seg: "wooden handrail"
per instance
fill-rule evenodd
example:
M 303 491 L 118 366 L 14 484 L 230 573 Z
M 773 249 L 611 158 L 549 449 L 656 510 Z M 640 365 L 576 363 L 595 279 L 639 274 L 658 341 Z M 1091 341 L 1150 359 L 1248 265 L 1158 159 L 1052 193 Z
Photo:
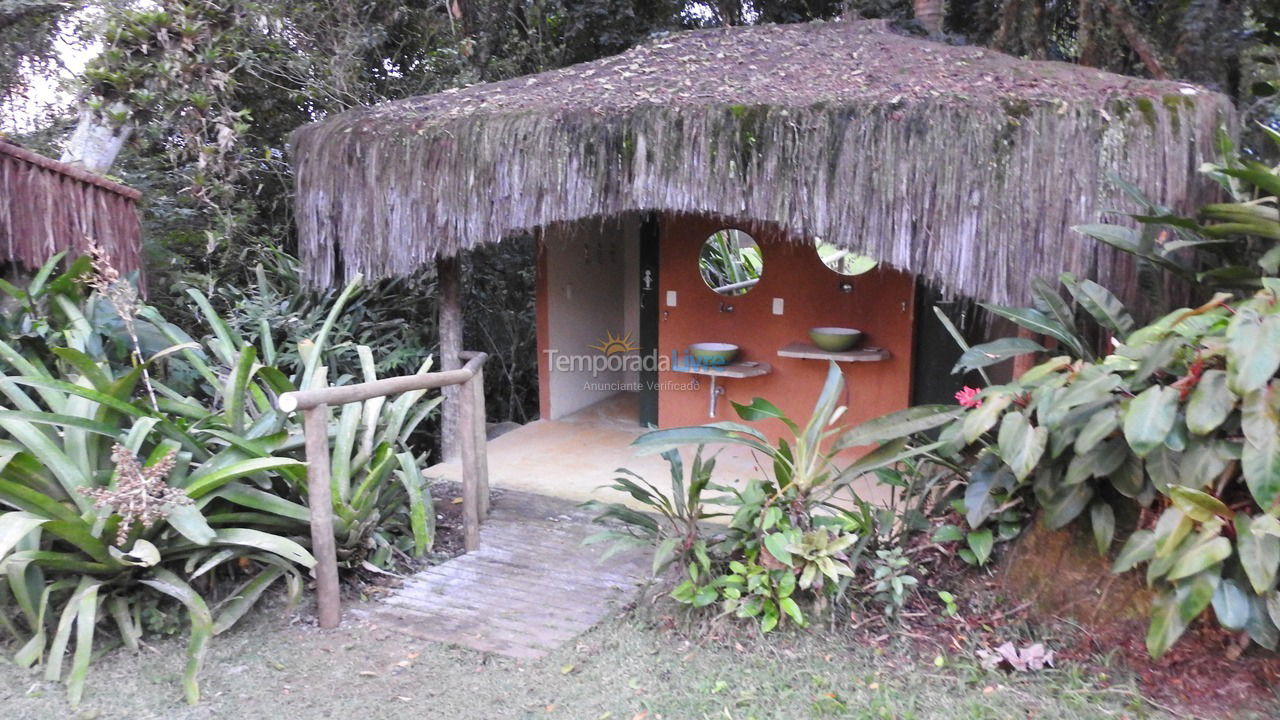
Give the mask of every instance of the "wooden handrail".
M 317 591 L 319 623 L 322 628 L 337 627 L 340 617 L 336 548 L 334 535 L 329 440 L 329 407 L 405 392 L 463 385 L 456 395 L 460 420 L 456 429 L 462 457 L 464 546 L 468 552 L 479 547 L 479 524 L 488 512 L 488 482 L 483 384 L 483 366 L 487 358 L 485 353 L 464 351 L 457 354 L 466 363 L 461 369 L 388 378 L 345 386 L 312 388 L 280 394 L 276 405 L 284 413 L 302 411 L 307 463 L 308 500 Z
M 401 376 L 354 384 L 287 392 L 280 395 L 276 404 L 282 412 L 291 413 L 297 410 L 306 410 L 321 405 L 336 406 L 404 392 L 442 388 L 446 386 L 463 384 L 472 378 L 483 365 L 487 358 L 487 354 L 479 352 L 460 353 L 469 357 L 463 368 L 456 370 Z

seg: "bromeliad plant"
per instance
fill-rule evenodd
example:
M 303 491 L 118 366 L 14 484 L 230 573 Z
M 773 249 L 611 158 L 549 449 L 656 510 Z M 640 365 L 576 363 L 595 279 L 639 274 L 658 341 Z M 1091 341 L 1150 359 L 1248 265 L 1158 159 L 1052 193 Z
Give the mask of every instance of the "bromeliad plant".
M 48 297 L 17 314 L 58 306 L 60 313 L 39 337 L 20 336 L 23 352 L 0 340 L 0 391 L 9 409 L 0 410 L 0 625 L 19 641 L 15 661 L 25 666 L 43 662 L 49 679 L 63 678 L 64 654 L 75 636 L 68 690 L 74 703 L 82 694 L 96 634 L 107 624 L 125 645 L 136 648 L 145 626 L 174 606 L 184 607 L 192 629 L 184 685 L 189 701 L 198 699 L 197 677 L 208 639 L 234 625 L 276 581 L 284 579 L 291 602 L 302 593 L 301 569 L 311 568 L 301 430 L 297 421 L 276 410 L 274 398 L 322 374 L 326 337 L 358 281 L 345 290 L 314 340 L 305 366 L 292 379 L 270 364 L 274 351 L 268 340 L 261 349 L 243 342 L 196 291 L 190 295 L 214 332 L 199 345 L 126 292 L 112 298 L 113 312 L 137 315 L 112 329 L 82 310 L 108 301 L 95 294 L 78 303 L 64 297 Z M 433 533 L 431 503 L 420 472 L 423 460 L 404 445 L 409 433 L 439 402 L 418 393 L 348 407 L 339 420 L 333 460 L 335 523 L 344 562 L 350 567 L 393 567 L 409 555 L 420 557 L 430 548 Z M 190 394 L 179 393 L 166 383 L 179 369 L 194 380 Z M 359 347 L 360 361 L 372 379 L 372 351 Z M 156 340 L 145 332 L 175 344 L 156 353 L 148 350 Z M 124 354 L 109 351 L 122 327 Z
M 75 631 L 75 650 L 67 681 L 72 703 L 81 697 L 99 623 L 108 617 L 122 643 L 137 649 L 144 611 L 169 598 L 187 607 L 192 629 L 184 685 L 189 701 L 198 698 L 197 676 L 208 639 L 234 625 L 271 584 L 284 578 L 295 600 L 303 588 L 299 567 L 309 568 L 315 561 L 291 533 L 300 527 L 291 517 L 304 509 L 261 489 L 273 473 L 301 473 L 300 461 L 237 448 L 252 445 L 260 438 L 246 437 L 225 444 L 221 417 L 205 410 L 197 418 L 156 412 L 145 399 L 136 398 L 142 367 L 117 376 L 79 351 L 59 347 L 54 353 L 74 369 L 65 372 L 17 356 L 7 344 L 0 342 L 0 359 L 23 374 L 0 375 L 0 390 L 14 409 L 0 410 L 0 563 L 0 615 L 20 645 L 13 660 L 24 667 L 43 662 L 50 680 L 63 678 L 63 655 Z M 218 575 L 239 585 L 224 601 L 211 608 L 208 595 Z
M 766 400 L 757 397 L 750 405 L 733 404 L 740 418 L 748 422 L 770 419 L 781 421 L 792 436 L 773 445 L 756 428 L 733 422 L 650 431 L 634 442 L 639 453 L 662 453 L 672 468 L 672 497 L 627 470 L 612 486 L 657 512 L 661 521 L 619 504 L 588 503 L 602 511 L 600 518 L 622 521 L 625 530 L 607 530 L 594 539 L 617 539 L 629 533 L 656 545 L 654 573 L 674 562 L 684 574 L 671 597 L 699 609 L 718 603 L 721 613 L 757 619 L 766 633 L 788 619 L 796 625 L 808 625 L 812 610 L 820 611 L 842 596 L 869 543 L 888 541 L 897 530 L 891 510 L 876 509 L 850 492 L 839 502 L 837 497 L 855 477 L 893 465 L 902 449 L 899 445 L 876 452 L 849 466 L 836 461 L 841 452 L 862 443 L 837 423 L 845 409 L 838 404 L 844 389 L 843 376 L 833 362 L 811 417 L 803 428 Z M 742 445 L 755 452 L 772 472 L 762 477 L 744 478 L 736 488 L 710 482 L 715 459 L 703 460 L 704 445 Z M 686 482 L 679 449 L 696 446 L 690 478 Z M 715 527 L 702 522 L 718 516 L 728 517 L 727 527 Z
M 1116 573 L 1142 567 L 1155 598 L 1146 646 L 1155 658 L 1165 653 L 1191 622 L 1211 607 L 1219 623 L 1272 650 L 1280 646 L 1280 519 L 1280 280 L 1275 276 L 1280 255 L 1279 173 L 1248 162 L 1208 168 L 1236 194 L 1237 203 L 1207 206 L 1197 219 L 1179 219 L 1160 209 L 1140 218 L 1143 230 L 1089 226 L 1083 231 L 1136 253 L 1146 261 L 1218 292 L 1200 307 L 1175 310 L 1141 328 L 1118 299 L 1098 286 L 1068 285 L 1076 302 L 1112 340 L 1110 352 L 1097 358 L 1073 331 L 1073 311 L 1054 291 L 1040 292 L 1039 308 L 1017 311 L 1001 307 L 998 314 L 1056 340 L 1068 354 L 1047 359 L 1012 382 L 964 395 L 960 408 L 915 408 L 870 422 L 854 432 L 889 446 L 918 446 L 968 480 L 960 507 L 969 528 L 943 527 L 941 540 L 964 540 L 973 559 L 983 563 L 1019 505 L 1037 505 L 1047 526 L 1054 529 L 1087 517 L 1099 551 L 1108 553 L 1126 519 L 1137 523 L 1112 563 Z M 969 349 L 958 369 L 981 366 L 1044 347 L 998 348 L 990 344 Z M 1187 251 L 1230 262 L 1230 272 L 1202 268 L 1204 258 L 1186 258 Z

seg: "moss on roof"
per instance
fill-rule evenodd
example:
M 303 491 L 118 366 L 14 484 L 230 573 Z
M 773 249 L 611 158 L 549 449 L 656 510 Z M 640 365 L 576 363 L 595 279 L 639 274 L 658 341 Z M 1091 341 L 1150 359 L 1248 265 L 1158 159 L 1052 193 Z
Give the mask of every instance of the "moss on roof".
M 1024 299 L 1031 278 L 1067 269 L 1106 282 L 1129 282 L 1129 262 L 1072 233 L 1071 225 L 1092 221 L 1122 200 L 1104 176 L 1116 172 L 1166 204 L 1175 207 L 1200 199 L 1194 168 L 1210 155 L 1214 130 L 1234 117 L 1226 97 L 1187 84 L 1141 80 L 1067 64 L 1021 60 L 982 48 L 949 46 L 894 34 L 877 22 L 844 21 L 684 32 L 662 38 L 617 56 L 536 75 L 353 110 L 301 128 L 294 137 L 301 253 L 312 281 L 324 283 L 358 272 L 377 275 L 406 273 L 434 257 L 547 224 L 635 210 L 691 211 L 779 224 L 800 238 L 817 235 L 933 279 L 951 290 L 1000 302 Z

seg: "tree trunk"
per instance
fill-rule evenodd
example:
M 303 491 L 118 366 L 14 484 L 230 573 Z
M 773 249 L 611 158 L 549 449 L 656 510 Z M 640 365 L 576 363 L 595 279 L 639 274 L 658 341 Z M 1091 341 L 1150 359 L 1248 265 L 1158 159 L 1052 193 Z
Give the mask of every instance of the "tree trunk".
M 1134 50 L 1154 79 L 1161 80 L 1169 79 L 1168 73 L 1164 69 L 1154 50 L 1137 28 L 1127 3 L 1122 0 L 1105 0 L 1107 6 L 1111 13 L 1113 21 L 1130 46 Z
M 913 0 L 915 18 L 930 35 L 937 35 L 942 32 L 944 19 L 943 0 Z
M 1079 0 L 1078 13 L 1079 22 L 1077 37 L 1079 48 L 1078 64 L 1090 67 L 1097 67 L 1099 62 L 1099 49 L 1097 39 L 1097 14 L 1095 10 L 1095 0 Z
M 80 114 L 78 123 L 64 149 L 60 161 L 78 166 L 95 173 L 106 174 L 113 164 L 132 131 L 132 125 L 126 122 L 115 127 L 98 112 L 85 108 Z M 117 103 L 110 108 L 110 112 L 121 114 L 128 111 L 122 103 Z
M 461 261 L 460 256 L 437 258 L 436 263 L 440 366 L 442 370 L 454 370 L 462 367 L 459 354 L 462 350 Z M 448 462 L 457 458 L 459 451 L 459 403 L 461 399 L 458 386 L 449 386 L 442 389 L 444 399 L 441 418 L 441 429 L 442 435 L 441 448 L 442 460 Z

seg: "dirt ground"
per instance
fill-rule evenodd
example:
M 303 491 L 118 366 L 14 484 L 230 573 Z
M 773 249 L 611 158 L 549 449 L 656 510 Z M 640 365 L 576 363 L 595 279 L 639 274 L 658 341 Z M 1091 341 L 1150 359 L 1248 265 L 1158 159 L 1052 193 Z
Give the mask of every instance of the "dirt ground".
M 45 682 L 38 672 L 0 664 L 0 704 L 5 718 L 161 718 L 178 720 L 200 718 L 382 718 L 656 720 L 838 717 L 851 718 L 1162 718 L 1168 715 L 1144 703 L 1123 677 L 1112 677 L 1095 664 L 1071 663 L 1029 675 L 983 670 L 967 653 L 940 653 L 930 658 L 891 642 L 874 647 L 862 639 L 818 629 L 774 634 L 765 640 L 739 630 L 737 640 L 677 630 L 665 606 L 643 606 L 624 616 L 605 622 L 547 658 L 533 662 L 508 660 L 454 647 L 426 643 L 350 621 L 335 631 L 320 631 L 298 615 L 283 617 L 278 608 L 263 608 L 212 643 L 202 677 L 203 702 L 192 708 L 181 702 L 182 638 L 163 640 L 136 654 L 117 649 L 94 664 L 80 709 L 68 708 L 61 685 Z

